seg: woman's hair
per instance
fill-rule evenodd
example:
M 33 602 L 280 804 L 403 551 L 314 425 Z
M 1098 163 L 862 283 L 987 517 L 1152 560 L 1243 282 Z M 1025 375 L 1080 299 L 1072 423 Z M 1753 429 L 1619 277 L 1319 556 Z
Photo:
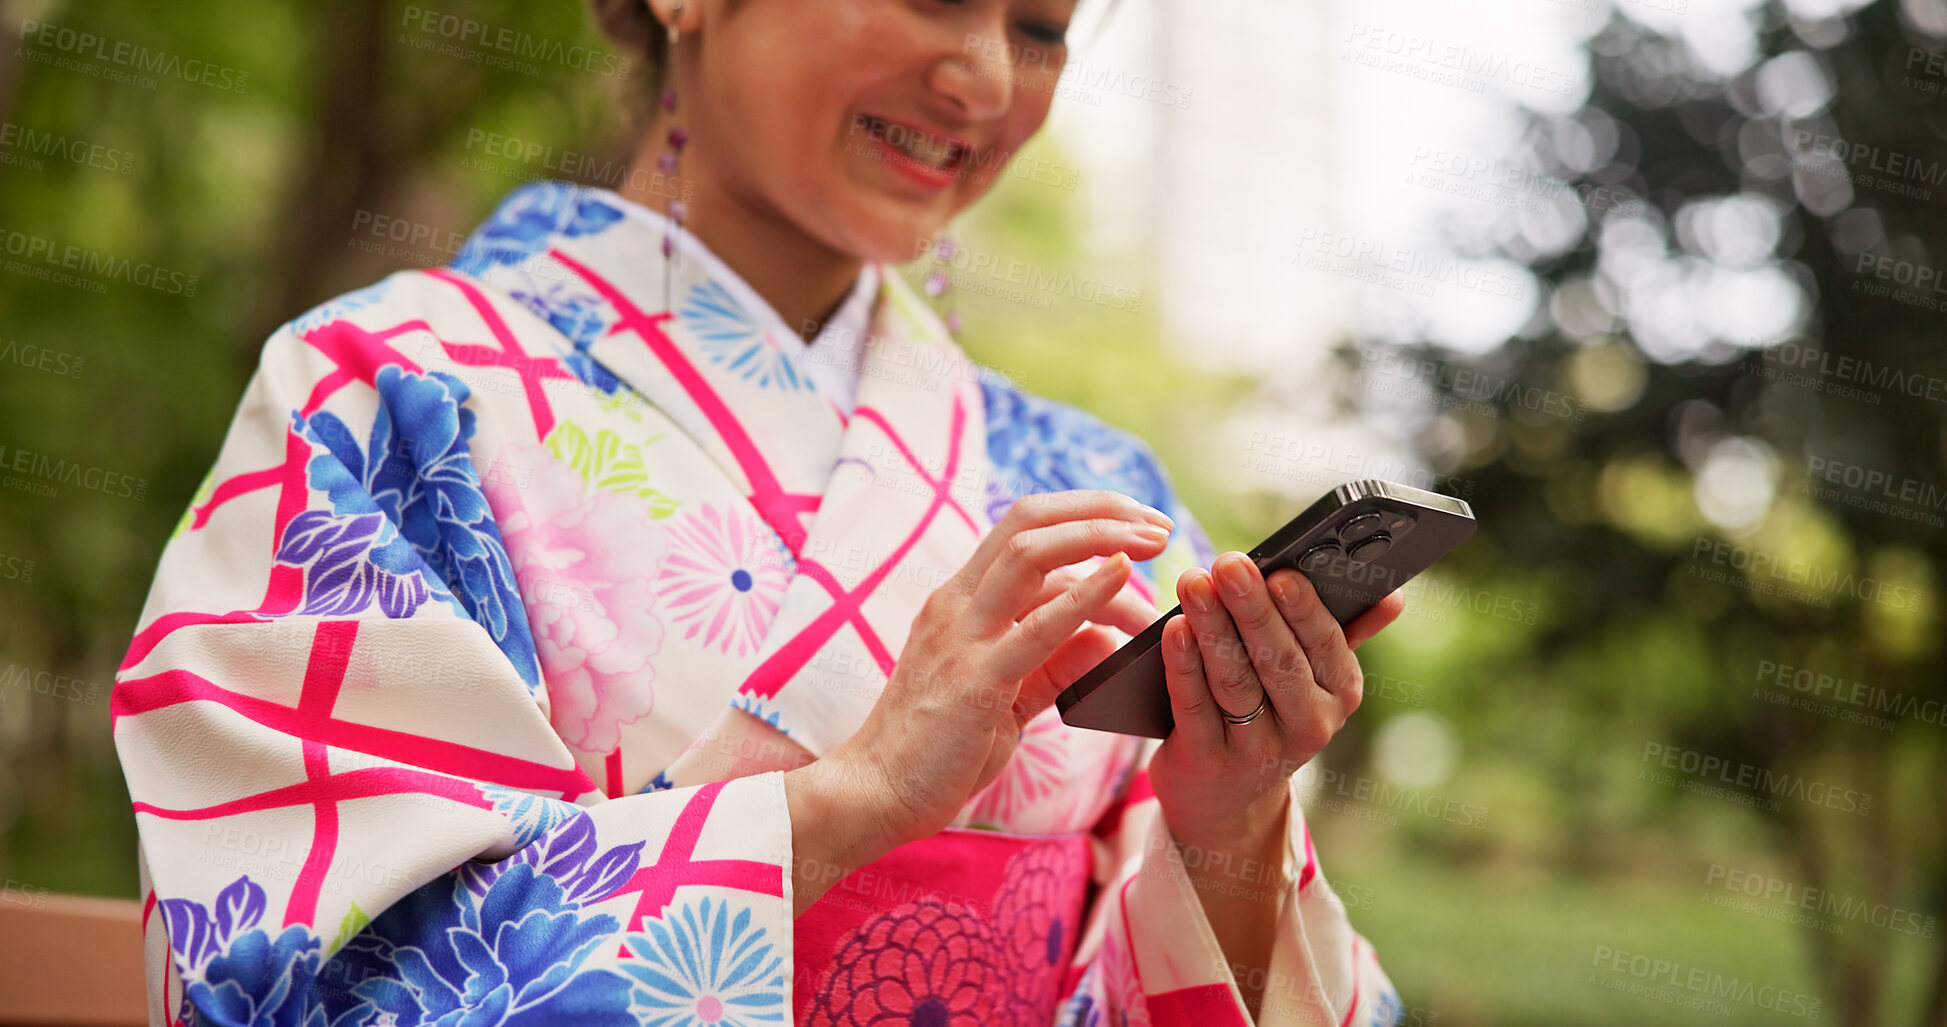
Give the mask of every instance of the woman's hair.
M 639 80 L 648 83 L 652 97 L 658 90 L 665 61 L 667 44 L 666 29 L 657 19 L 646 0 L 590 0 L 591 9 L 597 25 L 614 46 L 636 63 Z

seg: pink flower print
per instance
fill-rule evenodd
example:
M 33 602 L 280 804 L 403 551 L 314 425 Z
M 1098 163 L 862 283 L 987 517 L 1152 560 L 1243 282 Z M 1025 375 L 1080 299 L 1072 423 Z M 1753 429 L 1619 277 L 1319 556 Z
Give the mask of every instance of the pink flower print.
M 635 495 L 588 490 L 581 476 L 538 446 L 506 445 L 496 464 L 532 473 L 492 475 L 482 481 L 521 589 L 550 700 L 552 725 L 566 742 L 587 753 L 607 753 L 619 747 L 621 726 L 646 717 L 654 706 L 654 657 L 663 645 L 664 627 L 655 610 L 654 583 L 664 563 L 665 541 L 647 503 Z
M 794 562 L 774 533 L 748 510 L 704 504 L 669 527 L 670 554 L 656 587 L 666 613 L 686 629 L 684 638 L 695 639 L 702 632 L 704 644 L 740 657 L 757 649 L 774 617 L 794 573 Z
M 1009 860 L 996 901 L 993 920 L 1002 954 L 1012 968 L 1015 986 L 1010 993 L 1020 1021 L 1027 1022 L 1055 1007 L 1068 956 L 1072 952 L 1080 928 L 1070 909 L 1077 882 L 1089 878 L 1089 850 L 1065 845 L 1045 844 L 1024 849 Z
M 1052 705 L 1029 723 L 1012 756 L 997 777 L 973 799 L 969 813 L 969 823 L 1013 830 L 1023 812 L 1058 789 L 1069 760 L 1068 745 L 1069 731 Z
M 958 903 L 928 898 L 879 913 L 848 933 L 820 981 L 808 1022 L 815 1027 L 859 1027 L 895 1024 L 916 1027 L 989 1027 L 1010 1022 L 998 1014 L 1010 1010 L 1011 968 L 999 955 L 990 925 L 975 911 Z

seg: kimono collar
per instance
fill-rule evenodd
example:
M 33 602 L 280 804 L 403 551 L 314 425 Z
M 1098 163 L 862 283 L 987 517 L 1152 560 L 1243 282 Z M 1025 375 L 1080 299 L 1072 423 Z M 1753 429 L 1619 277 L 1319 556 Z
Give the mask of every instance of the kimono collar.
M 754 318 L 764 325 L 779 348 L 797 358 L 821 388 L 847 413 L 854 410 L 865 339 L 881 275 L 877 264 L 866 261 L 852 289 L 808 345 L 747 281 L 712 251 L 693 232 L 681 231 L 675 237 L 681 260 L 694 260 Z M 591 188 L 587 191 L 606 200 L 632 219 L 648 226 L 660 236 L 668 232 L 670 223 L 664 214 L 605 188 Z
M 821 343 L 808 348 L 719 261 L 696 258 L 668 265 L 661 253 L 663 233 L 603 192 L 558 181 L 528 185 L 512 193 L 462 249 L 453 269 L 504 293 L 553 328 L 562 371 L 607 395 L 628 386 L 674 431 L 653 431 L 659 466 L 695 468 L 694 492 L 734 497 L 735 507 L 696 504 L 695 515 L 762 526 L 739 534 L 729 552 L 778 570 L 790 579 L 759 648 L 733 668 L 693 669 L 697 681 L 728 673 L 740 680 L 732 704 L 776 726 L 819 756 L 849 737 L 872 707 L 926 597 L 969 559 L 988 530 L 986 485 L 995 478 L 988 456 L 982 370 L 963 353 L 930 307 L 898 275 L 878 268 L 865 330 L 846 340 L 844 325 L 827 329 L 833 343 L 853 342 L 857 350 L 856 405 L 850 411 L 820 385 L 811 365 Z M 537 409 L 534 421 L 542 443 L 553 419 Z

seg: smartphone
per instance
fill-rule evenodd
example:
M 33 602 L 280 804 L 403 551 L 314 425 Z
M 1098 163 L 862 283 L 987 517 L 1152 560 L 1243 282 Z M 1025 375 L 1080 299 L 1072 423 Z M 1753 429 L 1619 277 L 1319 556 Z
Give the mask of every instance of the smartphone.
M 1360 480 L 1338 486 L 1247 553 L 1266 576 L 1283 567 L 1295 568 L 1312 583 L 1325 607 L 1343 627 L 1471 536 L 1477 527 L 1469 504 L 1459 499 L 1383 480 Z M 1160 648 L 1164 625 L 1183 611 L 1178 604 L 1059 694 L 1057 703 L 1062 720 L 1070 726 L 1165 739 L 1174 725 Z

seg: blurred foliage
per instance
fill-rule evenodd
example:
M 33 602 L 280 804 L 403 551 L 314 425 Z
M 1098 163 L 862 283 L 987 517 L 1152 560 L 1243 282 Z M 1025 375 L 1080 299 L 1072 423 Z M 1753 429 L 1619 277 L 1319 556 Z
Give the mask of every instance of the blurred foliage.
M 1602 1022 L 1774 1022 L 1791 1013 L 1731 999 L 1722 1013 L 1672 1004 L 1702 994 L 1665 981 L 1606 973 L 1599 953 L 1613 949 L 1817 997 L 1821 1019 L 1848 1025 L 1947 1023 L 1947 941 L 1936 928 L 1947 894 L 1941 787 L 1947 781 L 1941 603 L 1946 557 L 1941 290 L 1898 286 L 1947 261 L 1946 133 L 1937 62 L 1946 40 L 1919 35 L 1891 2 L 1852 11 L 1770 3 L 1749 12 L 1759 51 L 1748 69 L 1724 80 L 1677 41 L 1616 14 L 1588 45 L 1595 86 L 1583 109 L 1563 117 L 1530 114 L 1521 167 L 1569 183 L 1567 245 L 1550 245 L 1550 227 L 1512 214 L 1485 243 L 1456 234 L 1457 252 L 1522 260 L 1543 289 L 1539 315 L 1515 337 L 1485 354 L 1456 355 L 1428 342 L 1407 347 L 1436 397 L 1417 423 L 1421 451 L 1435 469 L 1471 484 L 1481 535 L 1441 569 L 1491 589 L 1544 589 L 1544 616 L 1518 647 L 1432 646 L 1401 630 L 1375 642 L 1367 663 L 1427 684 L 1428 707 L 1455 724 L 1470 753 L 1446 788 L 1491 807 L 1501 823 L 1459 858 L 1358 876 L 1377 891 L 1371 934 L 1410 1000 L 1470 1022 L 1557 1024 L 1563 1007 L 1612 1006 Z M 1754 309 L 1711 287 L 1759 267 L 1793 286 Z M 1511 952 L 1494 965 L 1539 970 L 1514 987 L 1480 980 L 1481 948 L 1452 945 L 1459 931 Z M 1664 771 L 1654 745 L 1722 759 L 1729 775 Z M 1782 780 L 1851 790 L 1830 806 L 1770 790 L 1749 767 Z M 1739 337 L 1736 317 L 1762 323 L 1795 297 L 1804 311 L 1770 338 Z M 1857 695 L 1779 683 L 1777 666 L 1866 687 Z M 1722 885 L 1733 868 L 1782 887 L 1755 898 Z M 1536 390 L 1569 395 L 1576 417 L 1536 410 Z M 1892 928 L 1830 910 L 1906 911 Z M 1607 997 L 1600 981 L 1646 984 L 1653 995 Z M 1480 617 L 1466 632 L 1506 636 L 1507 628 Z M 1442 893 L 1420 917 L 1412 893 Z M 1723 794 L 1686 793 L 1683 783 L 1721 787 Z
M 1806 493 L 1802 472 L 1811 454 L 1938 483 L 1943 435 L 1939 407 L 1895 392 L 1876 405 L 1762 379 L 1741 349 L 1673 363 L 1647 359 L 1621 312 L 1589 329 L 1604 210 L 1588 203 L 1579 243 L 1561 252 L 1500 248 L 1533 268 L 1575 330 L 1545 315 L 1495 352 L 1469 359 L 1420 345 L 1415 356 L 1578 397 L 1587 418 L 1538 417 L 1513 399 L 1432 404 L 1416 422 L 1429 466 L 1470 486 L 1482 533 L 1436 572 L 1404 621 L 1361 652 L 1370 679 L 1366 706 L 1320 763 L 1333 780 L 1391 780 L 1375 755 L 1394 729 L 1435 718 L 1461 743 L 1451 774 L 1406 792 L 1485 809 L 1479 826 L 1329 800 L 1312 812 L 1327 870 L 1403 992 L 1409 1024 L 1778 1023 L 1780 1012 L 1736 1002 L 1726 1017 L 1597 985 L 1591 959 L 1606 946 L 1822 996 L 1826 1018 L 1849 1025 L 1947 1023 L 1943 942 L 1847 921 L 1838 935 L 1781 922 L 1779 901 L 1752 900 L 1760 915 L 1713 905 L 1712 868 L 1731 867 L 1935 917 L 1947 902 L 1941 723 L 1903 717 L 1887 731 L 1779 705 L 1754 694 L 1761 664 L 1803 667 L 1922 699 L 1942 700 L 1942 531 Z M 109 689 L 165 541 L 203 480 L 267 331 L 317 302 L 398 268 L 445 263 L 465 231 L 523 177 L 601 178 L 624 155 L 632 82 L 556 63 L 500 68 L 411 20 L 431 7 L 383 0 L 209 0 L 190 6 L 107 0 L 0 0 L 0 126 L 56 138 L 62 153 L 122 154 L 116 170 L 0 145 L 0 262 L 30 239 L 197 276 L 194 295 L 108 278 L 102 292 L 0 273 L 0 445 L 144 479 L 143 499 L 65 486 L 53 497 L 0 488 L 0 876 L 56 890 L 134 896 L 134 829 L 108 733 Z M 1775 199 L 1789 225 L 1778 251 L 1795 263 L 1815 310 L 1794 341 L 1947 379 L 1934 313 L 1855 290 L 1859 246 L 1928 266 L 1947 264 L 1926 241 L 1947 238 L 1941 202 L 1872 195 L 1806 210 L 1795 177 L 1754 173 L 1750 132 L 1789 133 L 1793 124 L 1752 112 L 1750 73 L 1727 84 L 1685 76 L 1670 44 L 1618 17 L 1592 46 L 1598 84 L 1578 124 L 1616 127 L 1614 159 L 1573 171 L 1552 148 L 1574 135 L 1537 116 L 1531 138 L 1537 167 L 1642 202 L 1663 233 L 1688 201 L 1750 190 Z M 1048 294 L 1020 303 L 963 280 L 954 292 L 969 352 L 1034 392 L 1081 405 L 1149 440 L 1220 547 L 1246 548 L 1288 516 L 1289 500 L 1241 490 L 1207 454 L 1210 426 L 1256 397 L 1254 382 L 1199 371 L 1171 357 L 1143 255 L 1082 256 L 1070 192 L 1010 175 L 956 230 L 967 248 L 1142 288 L 1134 311 Z M 1801 43 L 1779 8 L 1763 15 L 1765 54 L 1807 48 L 1836 85 L 1821 131 L 1947 163 L 1939 99 L 1899 85 L 1912 46 L 1890 3 L 1839 18 L 1851 31 L 1816 48 Z M 1652 742 L 1872 793 L 1865 818 L 1787 800 L 1776 814 L 1643 781 Z M 1698 540 L 1782 554 L 1922 590 L 1927 600 L 1910 612 L 1839 595 L 1823 608 L 1693 573 L 1716 569 Z M 1761 443 L 1781 469 L 1762 519 L 1732 532 L 1706 516 L 1698 481 L 1725 439 Z M 453 13 L 567 47 L 596 43 L 578 1 L 471 0 Z M 230 89 L 167 73 L 145 86 L 103 76 L 119 66 L 61 41 L 63 29 L 227 72 Z M 1495 599 L 1523 603 L 1535 618 L 1493 616 Z M 380 217 L 408 226 L 404 241 L 373 230 Z M 1877 239 L 1848 210 L 1876 209 Z M 1029 154 L 1065 163 L 1045 135 Z M 51 43 L 22 31 L 30 22 L 56 28 Z

